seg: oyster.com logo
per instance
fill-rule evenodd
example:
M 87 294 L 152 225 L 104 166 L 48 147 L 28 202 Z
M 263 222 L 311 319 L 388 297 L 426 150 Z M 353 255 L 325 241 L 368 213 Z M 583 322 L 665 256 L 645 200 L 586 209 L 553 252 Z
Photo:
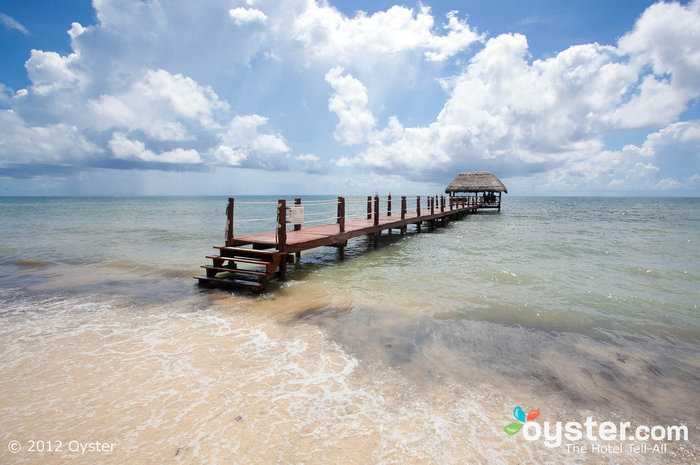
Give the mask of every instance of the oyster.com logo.
M 513 415 L 518 422 L 513 422 L 509 424 L 504 427 L 504 431 L 508 434 L 512 436 L 519 432 L 527 421 L 531 421 L 536 419 L 539 415 L 540 412 L 537 410 L 530 410 L 527 416 L 521 407 L 517 406 L 514 410 Z

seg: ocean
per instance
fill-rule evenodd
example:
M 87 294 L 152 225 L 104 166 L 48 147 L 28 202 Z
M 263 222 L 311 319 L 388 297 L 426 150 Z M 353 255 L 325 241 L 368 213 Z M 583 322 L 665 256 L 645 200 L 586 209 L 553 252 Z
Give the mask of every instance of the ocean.
M 225 197 L 0 198 L 0 463 L 145 464 L 149 463 L 238 464 L 495 464 L 550 463 L 671 464 L 700 462 L 700 198 L 505 197 L 502 211 L 470 215 L 427 234 L 382 234 L 377 248 L 365 237 L 350 241 L 342 261 L 333 247 L 304 252 L 300 263 L 288 267 L 288 278 L 261 295 L 199 288 L 194 279 L 214 245 L 224 244 Z M 267 204 L 240 205 L 236 215 L 258 219 L 275 215 Z M 241 223 L 235 234 L 271 230 L 263 223 Z M 268 202 L 278 197 L 237 197 L 237 201 Z M 520 431 L 508 435 L 503 429 L 513 422 Z

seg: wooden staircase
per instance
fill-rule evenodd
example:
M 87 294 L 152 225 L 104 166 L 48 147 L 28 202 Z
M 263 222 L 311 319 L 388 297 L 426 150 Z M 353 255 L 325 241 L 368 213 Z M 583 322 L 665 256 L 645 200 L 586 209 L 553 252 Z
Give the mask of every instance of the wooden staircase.
M 206 276 L 197 276 L 200 285 L 210 285 L 222 287 L 239 287 L 248 288 L 255 292 L 262 292 L 269 281 L 275 277 L 283 279 L 286 269 L 287 253 L 283 252 L 261 250 L 238 247 L 217 246 L 213 247 L 219 250 L 219 255 L 209 255 L 205 258 L 212 260 L 212 265 L 202 265 L 206 272 Z

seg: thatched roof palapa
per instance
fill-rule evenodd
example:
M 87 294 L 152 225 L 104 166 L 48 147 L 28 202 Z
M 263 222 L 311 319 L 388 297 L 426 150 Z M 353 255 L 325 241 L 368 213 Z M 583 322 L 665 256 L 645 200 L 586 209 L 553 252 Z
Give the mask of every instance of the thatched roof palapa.
M 496 176 L 489 172 L 474 172 L 470 173 L 461 173 L 451 182 L 445 190 L 446 193 L 469 192 L 503 192 L 507 193 L 507 189 L 503 184 Z

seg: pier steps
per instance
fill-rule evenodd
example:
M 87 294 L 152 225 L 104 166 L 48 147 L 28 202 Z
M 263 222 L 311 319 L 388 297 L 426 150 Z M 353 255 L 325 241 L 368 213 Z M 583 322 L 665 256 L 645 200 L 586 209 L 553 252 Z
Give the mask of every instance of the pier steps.
M 283 278 L 286 265 L 286 252 L 259 250 L 240 247 L 214 246 L 219 250 L 220 255 L 209 255 L 205 258 L 212 260 L 212 265 L 202 265 L 206 275 L 196 277 L 201 285 L 213 285 L 227 287 L 239 287 L 248 288 L 255 292 L 262 292 L 269 281 L 276 277 Z

